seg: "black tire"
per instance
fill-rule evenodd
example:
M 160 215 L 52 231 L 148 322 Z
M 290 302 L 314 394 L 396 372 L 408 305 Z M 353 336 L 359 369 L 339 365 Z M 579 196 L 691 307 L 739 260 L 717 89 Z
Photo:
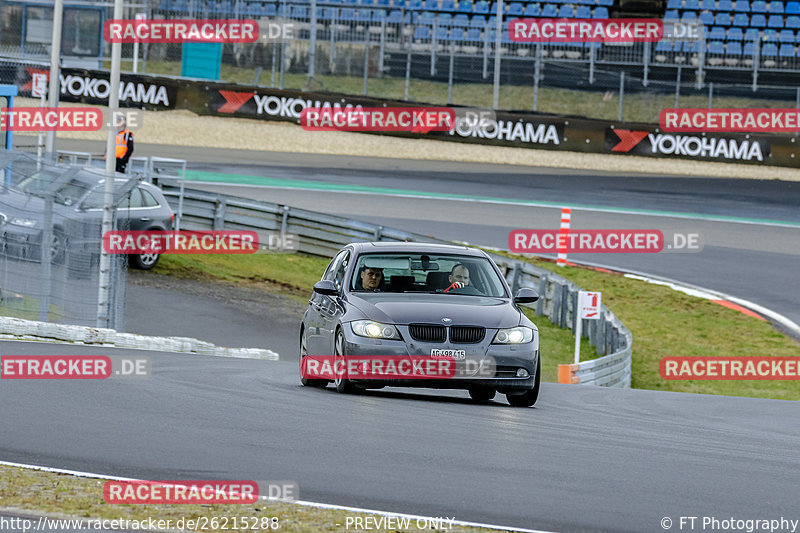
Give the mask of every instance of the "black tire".
M 335 373 L 334 384 L 338 393 L 348 394 L 357 392 L 358 388 L 349 380 L 343 376 Z M 334 368 L 335 370 L 337 361 L 345 356 L 344 343 L 344 335 L 341 329 L 337 329 L 336 332 L 334 344 Z
M 154 268 L 158 262 L 161 254 L 131 254 L 129 257 L 129 265 L 137 269 L 144 270 L 150 270 Z
M 473 401 L 477 403 L 487 403 L 493 399 L 496 394 L 496 390 L 487 388 L 477 387 L 473 387 L 469 389 L 469 394 Z
M 541 361 L 538 361 L 533 388 L 520 394 L 507 393 L 506 397 L 509 404 L 514 407 L 530 407 L 534 405 L 538 399 L 540 387 L 541 369 Z
M 300 341 L 300 357 L 299 357 L 301 372 L 301 382 L 303 386 L 319 388 L 325 388 L 330 380 L 320 379 L 308 379 L 302 376 L 303 358 L 308 355 L 307 350 L 304 332 L 304 330 L 301 330 Z

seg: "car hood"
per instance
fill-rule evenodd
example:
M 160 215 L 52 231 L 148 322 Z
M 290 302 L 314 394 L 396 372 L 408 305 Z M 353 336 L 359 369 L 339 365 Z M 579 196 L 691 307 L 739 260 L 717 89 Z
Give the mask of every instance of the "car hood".
M 381 322 L 402 325 L 413 323 L 443 324 L 442 319 L 446 317 L 453 320 L 447 325 L 477 325 L 489 328 L 512 327 L 520 324 L 520 313 L 511 303 L 509 299 L 465 295 L 423 294 L 351 293 L 349 300 L 366 318 Z

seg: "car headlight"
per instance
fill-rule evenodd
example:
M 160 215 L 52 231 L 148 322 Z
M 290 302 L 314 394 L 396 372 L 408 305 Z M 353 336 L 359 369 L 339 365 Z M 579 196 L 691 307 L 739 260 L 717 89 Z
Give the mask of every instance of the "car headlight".
M 492 343 L 495 344 L 522 344 L 531 342 L 533 338 L 533 331 L 531 328 L 524 326 L 519 326 L 511 328 L 505 329 L 500 329 L 496 334 Z
M 359 320 L 351 322 L 352 331 L 359 336 L 378 339 L 394 339 L 399 340 L 401 339 L 398 331 L 394 325 L 384 324 L 369 320 Z
M 35 219 L 31 219 L 18 217 L 13 217 L 9 219 L 9 224 L 26 227 L 31 227 L 35 226 L 37 222 Z

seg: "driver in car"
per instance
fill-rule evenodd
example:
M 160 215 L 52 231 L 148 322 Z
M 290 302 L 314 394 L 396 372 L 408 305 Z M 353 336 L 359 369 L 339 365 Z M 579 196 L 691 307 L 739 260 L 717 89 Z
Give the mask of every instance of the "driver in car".
M 378 289 L 383 279 L 383 269 L 379 268 L 369 267 L 363 270 L 360 275 L 361 277 L 361 284 L 364 290 L 373 291 Z
M 461 263 L 455 265 L 452 269 L 448 279 L 451 285 L 443 292 L 447 292 L 453 289 L 460 289 L 469 286 L 470 278 L 470 273 L 468 267 Z

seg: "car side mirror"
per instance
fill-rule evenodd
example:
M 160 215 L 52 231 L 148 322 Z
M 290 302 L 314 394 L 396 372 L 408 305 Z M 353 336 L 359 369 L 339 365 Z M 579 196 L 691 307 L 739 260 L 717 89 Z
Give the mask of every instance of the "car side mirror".
M 333 296 L 337 295 L 339 291 L 338 290 L 334 282 L 330 280 L 323 280 L 316 282 L 313 288 L 314 292 L 324 295 Z
M 533 303 L 539 300 L 539 295 L 537 291 L 531 288 L 520 288 L 513 300 L 515 304 Z

